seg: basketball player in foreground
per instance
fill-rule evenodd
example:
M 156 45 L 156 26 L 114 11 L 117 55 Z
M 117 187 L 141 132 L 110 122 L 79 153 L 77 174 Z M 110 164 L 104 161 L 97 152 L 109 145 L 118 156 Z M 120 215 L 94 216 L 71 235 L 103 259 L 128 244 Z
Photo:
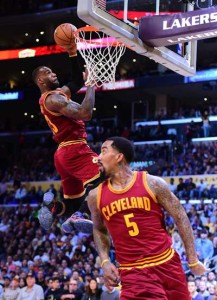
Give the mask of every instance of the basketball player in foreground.
M 133 158 L 134 152 L 132 145 L 127 139 L 119 137 L 110 137 L 103 143 L 99 157 L 100 170 L 110 178 L 91 191 L 88 197 L 88 203 L 92 216 L 94 240 L 100 257 L 106 285 L 116 286 L 119 281 L 119 271 L 121 282 L 121 300 L 142 300 L 147 299 L 176 300 L 190 300 L 187 284 L 179 256 L 171 247 L 171 239 L 165 227 L 163 210 L 167 211 L 173 217 L 185 246 L 189 266 L 192 273 L 196 275 L 200 275 L 209 270 L 198 260 L 194 244 L 194 239 L 190 223 L 184 209 L 175 195 L 171 193 L 165 181 L 158 177 L 150 175 L 142 171 L 132 172 L 129 165 Z M 113 241 L 116 253 L 116 258 L 119 265 L 119 270 L 110 262 L 109 255 L 110 243 L 109 232 Z
M 83 73 L 84 78 L 82 78 L 82 72 L 80 69 L 77 58 L 77 50 L 76 43 L 75 43 L 67 49 L 72 66 L 72 81 L 60 88 L 58 79 L 55 73 L 49 68 L 45 66 L 41 66 L 35 69 L 32 74 L 34 82 L 39 88 L 41 92 L 41 96 L 39 102 L 41 111 L 53 133 L 53 138 L 58 144 L 58 148 L 55 153 L 54 158 L 55 167 L 61 178 L 64 195 L 64 200 L 60 202 L 55 200 L 53 194 L 48 192 L 44 194 L 43 206 L 39 211 L 39 222 L 44 229 L 49 229 L 52 224 L 54 215 L 61 216 L 68 218 L 62 225 L 63 231 L 70 233 L 73 229 L 73 225 L 80 231 L 88 233 L 92 232 L 92 221 L 85 217 L 89 211 L 88 206 L 86 201 L 84 201 L 86 188 L 91 186 L 102 180 L 100 176 L 99 168 L 97 164 L 97 155 L 88 146 L 86 140 L 87 134 L 86 134 L 84 121 L 90 120 L 91 118 L 95 101 L 95 92 L 94 87 L 88 86 L 85 97 L 80 105 L 70 99 L 81 88 L 86 80 L 87 74 Z

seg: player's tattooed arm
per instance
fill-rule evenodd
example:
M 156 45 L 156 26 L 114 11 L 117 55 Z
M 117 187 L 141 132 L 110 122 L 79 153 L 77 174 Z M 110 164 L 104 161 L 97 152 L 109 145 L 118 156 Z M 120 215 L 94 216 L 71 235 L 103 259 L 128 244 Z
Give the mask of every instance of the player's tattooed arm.
M 97 206 L 97 188 L 92 190 L 91 190 L 88 196 L 88 204 L 91 214 L 91 218 L 93 222 L 93 234 L 96 247 L 101 260 L 102 261 L 106 259 L 109 259 L 110 241 L 110 237 L 107 229 L 104 223 L 103 219 L 99 210 Z
M 53 94 L 49 95 L 45 101 L 45 105 L 47 109 L 55 113 L 59 113 L 69 118 L 74 119 L 78 119 L 86 121 L 91 119 L 94 105 L 95 103 L 95 92 L 94 87 L 87 87 L 87 91 L 85 97 L 80 105 L 79 103 L 69 100 L 63 95 L 59 93 L 58 92 Z
M 177 226 L 179 233 L 184 244 L 189 263 L 193 263 L 198 260 L 197 255 L 194 244 L 194 237 L 191 224 L 187 215 L 185 211 L 178 198 L 170 191 L 166 182 L 162 179 L 151 175 L 147 175 L 148 185 L 155 195 L 158 202 L 173 218 Z

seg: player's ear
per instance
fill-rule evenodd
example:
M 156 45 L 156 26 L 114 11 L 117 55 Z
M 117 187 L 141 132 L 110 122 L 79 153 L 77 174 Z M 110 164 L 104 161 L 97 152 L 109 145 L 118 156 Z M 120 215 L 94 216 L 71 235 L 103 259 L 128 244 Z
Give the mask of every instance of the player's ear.
M 43 79 L 39 76 L 37 79 L 37 83 L 41 85 L 42 84 L 44 83 Z
M 118 153 L 117 156 L 117 162 L 121 162 L 122 161 L 124 157 L 123 153 Z

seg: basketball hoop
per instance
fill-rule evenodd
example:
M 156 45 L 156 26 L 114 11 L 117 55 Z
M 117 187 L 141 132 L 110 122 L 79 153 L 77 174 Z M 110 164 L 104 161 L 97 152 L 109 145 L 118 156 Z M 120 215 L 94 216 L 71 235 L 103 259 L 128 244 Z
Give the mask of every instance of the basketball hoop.
M 94 27 L 90 26 L 80 28 L 74 32 L 78 49 L 80 53 L 85 61 L 88 74 L 86 85 L 101 87 L 103 83 L 110 82 L 115 82 L 115 76 L 116 68 L 122 55 L 125 53 L 126 47 L 123 43 L 118 41 L 113 38 L 108 36 Z

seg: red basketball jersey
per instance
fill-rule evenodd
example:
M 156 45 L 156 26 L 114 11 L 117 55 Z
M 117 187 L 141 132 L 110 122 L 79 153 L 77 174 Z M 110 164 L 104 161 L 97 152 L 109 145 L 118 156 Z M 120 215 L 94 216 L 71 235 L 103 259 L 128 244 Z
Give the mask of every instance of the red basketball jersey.
M 120 191 L 113 189 L 113 188 L 109 180 L 108 180 L 100 185 L 98 191 L 98 207 L 102 214 L 113 241 L 116 252 L 116 260 L 120 263 L 120 267 L 126 268 L 135 267 L 142 267 L 152 265 L 157 265 L 170 259 L 174 255 L 174 251 L 171 248 L 171 239 L 167 231 L 165 226 L 163 209 L 158 203 L 154 195 L 148 186 L 146 176 L 146 172 L 134 172 L 133 178 L 130 184 L 124 190 Z
M 81 120 L 75 120 L 70 119 L 65 116 L 61 115 L 60 113 L 56 113 L 49 110 L 46 107 L 45 101 L 48 95 L 55 93 L 57 93 L 61 94 L 67 98 L 70 102 L 70 100 L 68 97 L 63 91 L 59 90 L 53 90 L 55 91 L 50 91 L 41 95 L 39 101 L 41 112 L 44 116 L 50 129 L 52 130 L 54 139 L 58 144 L 70 141 L 78 141 L 84 139 L 86 139 L 87 135 L 85 129 L 85 125 L 83 121 Z

